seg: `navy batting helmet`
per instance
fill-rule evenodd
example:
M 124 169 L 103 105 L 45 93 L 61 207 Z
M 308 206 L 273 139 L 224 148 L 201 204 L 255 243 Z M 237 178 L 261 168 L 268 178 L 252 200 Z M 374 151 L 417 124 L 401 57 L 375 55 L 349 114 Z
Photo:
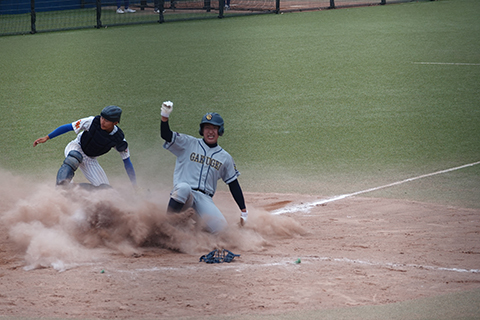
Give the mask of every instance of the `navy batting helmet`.
M 224 121 L 222 117 L 217 113 L 206 113 L 202 118 L 200 125 L 199 133 L 202 137 L 203 135 L 203 125 L 208 123 L 219 127 L 218 132 L 219 136 L 222 136 L 224 132 Z
M 113 122 L 120 122 L 121 115 L 122 113 L 122 109 L 117 106 L 112 105 L 105 107 L 101 112 L 101 116 L 107 120 Z

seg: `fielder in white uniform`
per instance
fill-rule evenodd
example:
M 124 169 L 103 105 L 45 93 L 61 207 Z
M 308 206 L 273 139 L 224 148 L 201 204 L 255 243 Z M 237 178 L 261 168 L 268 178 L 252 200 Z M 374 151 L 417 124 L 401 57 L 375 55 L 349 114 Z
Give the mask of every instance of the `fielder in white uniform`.
M 74 131 L 77 135 L 76 139 L 70 142 L 65 149 L 65 159 L 57 174 L 56 185 L 68 185 L 71 181 L 77 168 L 80 168 L 83 173 L 92 186 L 100 188 L 109 187 L 109 181 L 105 172 L 98 162 L 97 157 L 102 155 L 114 148 L 119 152 L 128 175 L 133 185 L 136 186 L 136 175 L 130 159 L 129 149 L 122 130 L 117 125 L 120 121 L 122 110 L 116 106 L 107 106 L 102 110 L 101 115 L 88 117 L 80 119 L 72 123 L 66 124 L 59 127 L 46 136 L 35 140 L 34 147 L 40 143 L 44 143 L 50 139 L 70 131 Z
M 218 113 L 207 113 L 201 120 L 199 132 L 203 138 L 196 138 L 192 136 L 171 131 L 168 122 L 173 106 L 173 102 L 167 101 L 162 104 L 161 113 L 161 137 L 165 140 L 164 147 L 177 157 L 174 175 L 174 185 L 168 207 L 169 213 L 176 213 L 191 207 L 195 210 L 210 233 L 219 233 L 227 227 L 227 221 L 212 200 L 217 188 L 217 182 L 220 178 L 227 184 L 233 197 L 241 211 L 240 222 L 242 226 L 246 222 L 248 215 L 242 190 L 237 179 L 240 174 L 237 170 L 233 159 L 230 154 L 217 144 L 218 139 L 224 132 L 224 121 Z

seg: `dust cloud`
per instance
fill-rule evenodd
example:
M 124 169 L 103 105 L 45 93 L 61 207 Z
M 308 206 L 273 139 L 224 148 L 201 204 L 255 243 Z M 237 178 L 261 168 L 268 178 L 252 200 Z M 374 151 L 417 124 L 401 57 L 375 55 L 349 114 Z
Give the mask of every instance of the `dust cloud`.
M 216 235 L 205 232 L 195 212 L 191 209 L 175 215 L 167 214 L 166 209 L 169 196 L 169 190 L 150 188 L 148 192 L 136 192 L 130 187 L 89 191 L 74 184 L 67 189 L 54 187 L 51 182 L 33 182 L 0 169 L 0 221 L 2 228 L 7 230 L 7 240 L 14 246 L 16 254 L 23 256 L 25 263 L 24 269 L 52 268 L 61 271 L 105 259 L 106 252 L 117 252 L 126 256 L 139 255 L 147 248 L 157 247 L 187 254 L 203 254 L 215 249 L 224 249 L 241 251 L 262 251 L 272 237 L 294 237 L 304 234 L 302 226 L 291 218 L 272 215 L 266 211 L 249 203 L 249 219 L 245 227 L 239 227 L 239 210 L 231 201 L 231 196 L 226 194 L 214 198 L 217 205 L 224 214 L 229 224 L 228 230 Z

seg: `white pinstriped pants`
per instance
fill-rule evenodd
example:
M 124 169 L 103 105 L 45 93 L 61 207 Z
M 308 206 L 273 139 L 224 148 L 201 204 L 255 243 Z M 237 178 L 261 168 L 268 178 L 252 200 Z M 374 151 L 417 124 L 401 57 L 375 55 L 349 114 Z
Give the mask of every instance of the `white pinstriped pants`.
M 86 178 L 92 185 L 97 186 L 102 185 L 100 184 L 105 184 L 109 185 L 109 181 L 104 170 L 100 165 L 96 158 L 89 157 L 83 152 L 80 145 L 77 140 L 73 140 L 66 146 L 65 151 L 65 158 L 70 151 L 75 150 L 81 153 L 83 157 L 83 162 L 78 166 Z

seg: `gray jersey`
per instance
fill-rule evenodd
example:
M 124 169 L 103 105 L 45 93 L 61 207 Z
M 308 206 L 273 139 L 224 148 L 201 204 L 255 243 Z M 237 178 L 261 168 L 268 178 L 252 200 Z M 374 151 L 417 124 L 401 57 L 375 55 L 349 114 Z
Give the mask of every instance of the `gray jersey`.
M 170 151 L 177 157 L 174 175 L 174 185 L 184 182 L 190 185 L 192 189 L 198 189 L 213 196 L 217 188 L 217 182 L 220 178 L 227 184 L 233 182 L 240 174 L 237 170 L 233 159 L 230 154 L 219 146 L 212 148 L 205 144 L 203 139 L 184 134 L 173 132 L 172 142 L 164 142 L 164 148 Z

